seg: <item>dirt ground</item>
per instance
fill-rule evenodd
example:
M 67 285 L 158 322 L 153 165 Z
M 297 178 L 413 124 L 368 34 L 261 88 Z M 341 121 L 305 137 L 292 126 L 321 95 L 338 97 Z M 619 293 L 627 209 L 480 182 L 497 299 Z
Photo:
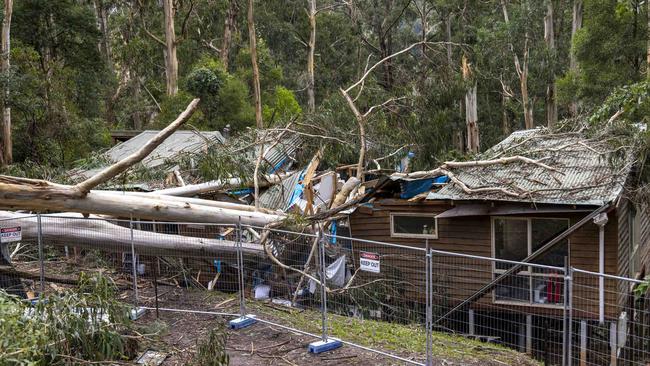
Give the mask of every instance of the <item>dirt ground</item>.
M 198 343 L 206 339 L 211 329 L 224 327 L 231 318 L 212 314 L 171 311 L 163 309 L 182 309 L 235 314 L 239 312 L 239 302 L 234 294 L 195 288 L 186 288 L 169 283 L 158 287 L 158 318 L 155 310 L 149 309 L 135 322 L 143 329 L 149 329 L 141 345 L 143 352 L 147 349 L 167 354 L 162 365 L 192 365 Z M 238 330 L 227 330 L 226 350 L 230 358 L 230 365 L 308 365 L 312 366 L 331 365 L 401 365 L 407 363 L 385 356 L 347 345 L 335 350 L 317 355 L 308 352 L 308 344 L 318 339 L 272 325 L 259 322 L 247 328 Z M 483 366 L 522 365 L 540 365 L 522 354 L 476 342 L 468 344 L 449 342 L 445 341 L 445 350 L 450 349 L 452 356 L 437 356 L 433 365 L 479 365 Z M 297 310 L 266 302 L 250 300 L 248 305 L 253 313 L 268 321 L 285 325 L 296 316 Z M 46 274 L 73 279 L 83 270 L 90 272 L 97 269 L 95 264 L 86 268 L 83 262 L 61 261 L 48 262 Z M 129 276 L 108 266 L 103 268 L 102 272 L 114 279 L 117 285 L 123 288 L 119 296 L 122 301 L 131 303 L 134 299 Z M 141 280 L 138 284 L 138 305 L 152 308 L 156 306 L 154 288 L 150 280 Z M 319 311 L 299 311 L 302 318 L 307 318 L 312 328 L 311 332 L 316 333 L 320 323 Z M 410 360 L 424 363 L 424 352 L 410 353 L 393 349 L 391 353 Z M 39 268 L 31 263 L 15 263 L 17 268 L 37 275 Z M 46 282 L 46 292 L 61 290 L 68 286 Z M 35 291 L 38 283 L 23 281 Z

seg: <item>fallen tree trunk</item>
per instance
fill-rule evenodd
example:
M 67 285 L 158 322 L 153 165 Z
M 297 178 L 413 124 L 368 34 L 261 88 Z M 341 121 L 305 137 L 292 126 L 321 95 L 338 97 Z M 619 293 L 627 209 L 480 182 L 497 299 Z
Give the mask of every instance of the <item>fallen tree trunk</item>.
M 202 183 L 183 186 L 154 191 L 147 194 L 157 195 L 178 196 L 189 197 L 201 194 L 209 193 L 222 190 L 226 188 L 233 188 L 240 187 L 247 182 L 239 178 L 228 178 L 230 179 L 219 180 L 215 180 Z M 259 183 L 260 188 L 280 183 L 286 176 L 286 174 L 273 174 L 271 175 L 266 175 L 264 180 Z
M 218 201 L 214 201 L 205 199 L 186 197 L 174 196 L 157 194 L 158 191 L 149 193 L 139 192 L 106 191 L 93 191 L 93 192 L 135 197 L 142 197 L 146 199 L 155 199 L 163 201 L 169 201 L 186 203 L 203 206 L 227 209 L 250 212 L 256 212 L 255 207 L 241 203 L 237 203 Z M 259 212 L 282 217 L 286 216 L 283 212 L 260 208 Z
M 91 218 L 85 218 L 79 214 L 54 214 L 42 215 L 41 225 L 44 245 L 68 246 L 114 252 L 131 252 L 131 229 L 114 224 L 103 219 Z M 147 255 L 188 257 L 186 256 L 218 257 L 227 254 L 235 255 L 237 248 L 237 243 L 229 240 L 209 239 L 151 232 L 133 229 L 133 245 L 137 253 Z M 22 240 L 35 242 L 38 237 L 37 217 L 5 211 L 0 211 L 0 220 L 11 220 L 3 223 L 3 226 L 21 226 Z M 262 245 L 250 243 L 242 243 L 242 250 L 245 256 L 266 257 Z
M 115 217 L 132 218 L 163 221 L 179 221 L 201 223 L 235 224 L 239 222 L 246 225 L 261 226 L 283 220 L 284 216 L 274 215 L 258 212 L 251 212 L 193 204 L 188 202 L 172 201 L 166 201 L 139 196 L 136 198 L 132 196 L 102 193 L 95 191 L 89 193 L 82 198 L 60 193 L 54 185 L 43 189 L 25 184 L 18 184 L 4 183 L 7 177 L 0 177 L 0 206 L 7 209 L 22 209 L 34 211 L 51 211 L 74 212 L 89 214 L 107 215 Z

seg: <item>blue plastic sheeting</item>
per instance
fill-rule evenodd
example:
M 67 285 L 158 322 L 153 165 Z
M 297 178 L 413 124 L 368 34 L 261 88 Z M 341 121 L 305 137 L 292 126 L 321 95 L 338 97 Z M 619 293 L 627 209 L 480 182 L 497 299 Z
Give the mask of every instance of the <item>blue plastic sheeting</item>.
M 230 190 L 229 189 L 228 193 L 236 196 L 240 196 L 252 193 L 254 192 L 254 189 L 250 188 L 244 188 L 246 189 Z
M 284 158 L 274 166 L 270 168 L 268 173 L 270 174 L 274 174 L 275 173 L 283 167 L 288 158 Z
M 338 221 L 334 220 L 331 225 L 330 228 L 330 233 L 331 237 L 330 240 L 331 244 L 336 244 L 337 226 L 337 222 Z
M 302 198 L 304 187 L 302 183 L 297 183 L 295 187 L 289 200 L 289 202 L 286 208 L 290 207 L 300 199 Z M 304 170 L 300 173 L 299 182 L 303 182 L 305 170 Z
M 429 191 L 433 185 L 447 183 L 450 179 L 446 176 L 438 176 L 440 177 L 422 179 L 416 180 L 412 180 L 408 181 L 404 180 L 400 182 L 401 191 L 400 198 L 404 199 L 408 199 L 413 197 L 421 193 Z

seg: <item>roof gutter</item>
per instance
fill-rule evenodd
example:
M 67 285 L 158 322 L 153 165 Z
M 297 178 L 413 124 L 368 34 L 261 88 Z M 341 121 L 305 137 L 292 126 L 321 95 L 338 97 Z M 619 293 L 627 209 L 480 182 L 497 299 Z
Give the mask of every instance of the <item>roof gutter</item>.
M 600 207 L 563 232 L 559 234 L 553 239 L 533 253 L 521 261 L 521 264 L 517 264 L 506 271 L 459 304 L 454 307 L 441 316 L 431 324 L 435 325 L 451 315 L 455 312 L 468 306 L 480 299 L 494 288 L 498 284 L 507 277 L 517 273 L 525 267 L 524 263 L 530 263 L 553 249 L 556 245 L 600 214 L 607 211 L 612 207 L 611 203 L 607 203 Z

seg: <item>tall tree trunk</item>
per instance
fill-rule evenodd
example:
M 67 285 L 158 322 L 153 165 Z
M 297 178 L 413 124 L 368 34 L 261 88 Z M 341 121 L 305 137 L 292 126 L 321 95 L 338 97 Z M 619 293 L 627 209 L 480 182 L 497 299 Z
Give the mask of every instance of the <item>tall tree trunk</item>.
M 576 56 L 574 51 L 573 46 L 577 31 L 582 27 L 583 5 L 583 0 L 574 0 L 573 6 L 572 19 L 572 24 L 571 43 L 572 43 L 570 55 L 570 70 L 573 77 L 576 77 L 578 72 L 578 65 Z M 573 99 L 569 107 L 570 114 L 574 117 L 578 115 L 579 107 L 578 101 L 575 99 Z
M 4 90 L 4 95 L 2 99 L 2 107 L 3 111 L 2 118 L 2 128 L 3 132 L 2 143 L 3 148 L 2 161 L 2 165 L 5 166 L 12 163 L 13 159 L 12 152 L 11 110 L 9 103 L 9 98 L 10 94 L 9 83 L 7 83 Z M 6 78 L 10 70 L 10 30 L 13 7 L 13 0 L 4 0 L 4 18 L 2 24 L 2 37 L 0 47 L 1 56 L 0 70 Z
M 249 0 L 248 5 L 248 16 L 247 18 L 248 22 L 249 42 L 250 46 L 251 60 L 253 72 L 253 79 L 254 99 L 255 111 L 256 125 L 259 129 L 263 128 L 260 81 L 259 76 L 259 71 L 257 59 L 256 34 L 254 20 L 254 0 Z
M 463 80 L 467 83 L 471 83 L 471 86 L 467 90 L 465 96 L 465 114 L 467 133 L 467 152 L 472 153 L 478 153 L 480 146 L 477 110 L 477 87 L 476 82 L 473 78 L 471 69 L 466 56 L 463 56 L 462 61 L 462 70 Z
M 229 5 L 226 16 L 221 51 L 220 58 L 223 65 L 225 69 L 228 69 L 229 63 L 230 52 L 232 43 L 232 37 L 235 32 L 237 24 L 237 20 L 236 19 L 239 12 L 239 7 L 238 0 L 230 0 Z
M 547 124 L 549 128 L 554 126 L 557 121 L 557 107 L 556 94 L 555 73 L 553 70 L 550 74 L 546 92 L 546 110 Z M 555 44 L 554 21 L 554 17 L 553 0 L 546 0 L 547 13 L 544 19 L 544 39 L 552 59 L 554 58 L 556 50 Z M 548 67 L 554 67 L 553 63 L 549 62 Z
M 110 38 L 108 26 L 108 10 L 103 0 L 94 0 L 93 4 L 95 9 L 97 20 L 98 29 L 99 29 L 102 36 L 100 40 L 99 49 L 107 64 L 109 68 L 113 73 L 114 67 L 112 60 L 112 49 L 110 43 Z
M 173 0 L 163 0 L 163 4 L 165 20 L 165 55 L 166 91 L 168 96 L 175 96 L 178 91 L 178 70 L 177 45 L 174 24 L 175 11 L 174 7 Z
M 515 51 L 512 42 L 508 46 L 513 55 L 515 68 L 519 79 L 521 94 L 521 99 L 524 115 L 525 129 L 532 129 L 534 126 L 532 107 L 529 103 L 528 88 L 527 82 L 528 76 L 528 58 L 529 54 L 528 41 L 528 33 L 526 30 L 525 35 L 525 39 L 523 61 L 523 65 L 520 61 L 519 57 Z M 501 0 L 502 11 L 504 16 L 504 20 L 506 24 L 509 24 L 509 17 L 506 0 Z
M 315 113 L 315 91 L 314 60 L 316 37 L 316 0 L 309 0 L 309 12 L 308 14 L 309 18 L 310 30 L 309 47 L 307 67 L 308 77 L 307 93 L 308 95 L 308 109 L 310 113 Z
M 509 135 L 510 133 L 510 120 L 509 116 L 508 107 L 507 108 L 510 98 L 510 97 L 504 93 L 502 93 L 502 98 L 501 102 L 502 106 L 502 131 L 505 136 Z

